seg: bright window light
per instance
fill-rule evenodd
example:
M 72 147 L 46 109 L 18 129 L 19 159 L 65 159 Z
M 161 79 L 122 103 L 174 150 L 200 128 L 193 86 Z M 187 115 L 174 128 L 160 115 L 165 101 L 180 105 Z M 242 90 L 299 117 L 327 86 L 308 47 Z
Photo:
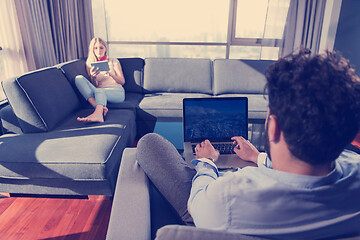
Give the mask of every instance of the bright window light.
M 266 20 L 267 4 L 268 0 L 254 0 L 250 1 L 246 0 L 238 0 L 237 6 L 236 25 L 236 38 L 261 38 L 263 34 L 265 21 Z
M 109 41 L 131 41 L 172 42 L 176 41 L 183 42 L 226 42 L 228 21 L 229 1 L 207 0 L 183 0 L 179 1 L 159 0 L 105 0 L 105 11 Z
M 204 56 L 211 59 L 224 58 L 226 50 L 226 46 L 214 46 L 192 45 L 161 45 L 163 44 L 155 45 L 128 44 L 109 44 L 109 57 L 139 57 L 143 58 L 150 57 L 163 57 L 186 58 L 204 58 Z
M 236 29 L 235 38 L 270 38 L 281 39 L 283 34 L 285 24 L 288 10 L 290 2 L 290 0 L 238 0 L 237 4 L 236 25 Z
M 279 44 L 282 38 L 290 0 L 183 0 L 179 1 L 159 0 L 92 0 L 95 36 L 101 37 L 109 43 L 109 56 L 114 57 L 164 57 L 209 58 L 274 59 L 278 58 Z

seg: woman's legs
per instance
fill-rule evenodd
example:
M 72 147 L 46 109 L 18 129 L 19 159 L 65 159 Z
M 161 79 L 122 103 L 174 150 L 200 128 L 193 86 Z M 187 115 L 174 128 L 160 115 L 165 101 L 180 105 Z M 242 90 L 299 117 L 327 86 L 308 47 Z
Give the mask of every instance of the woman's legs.
M 78 121 L 89 122 L 104 122 L 104 120 L 103 116 L 107 113 L 106 102 L 106 97 L 105 100 L 105 104 L 103 98 L 100 93 L 99 98 L 99 100 L 96 100 L 97 96 L 96 92 L 98 91 L 96 87 L 92 84 L 84 77 L 82 75 L 78 75 L 75 79 L 75 84 L 82 95 L 95 109 L 93 113 L 86 117 L 82 118 L 78 117 L 77 119 Z
M 192 180 L 196 173 L 196 171 L 189 166 L 180 155 L 174 146 L 174 145 L 158 134 L 150 133 L 140 139 L 137 145 L 137 161 L 152 182 L 160 192 L 174 208 L 185 223 L 189 225 L 193 225 L 193 220 L 187 209 L 187 203 L 190 193 L 192 182 Z
M 124 101 L 125 97 L 125 91 L 121 86 L 117 87 L 109 88 L 97 88 L 92 84 L 84 77 L 80 75 L 75 78 L 75 83 L 80 92 L 89 103 L 95 108 L 94 112 L 90 115 L 84 118 L 78 118 L 79 121 L 88 122 L 104 122 L 104 116 L 106 116 L 108 109 L 106 106 L 108 101 L 116 103 Z
M 119 103 L 124 101 L 125 99 L 125 91 L 123 87 L 119 86 L 115 87 L 107 88 L 102 88 L 104 91 L 104 95 L 105 93 L 108 102 L 115 103 Z
M 91 98 L 94 98 L 94 94 L 96 87 L 87 80 L 84 76 L 80 75 L 79 75 L 75 77 L 75 84 L 79 91 L 82 95 L 87 101 Z M 96 106 L 91 103 L 94 108 Z
M 104 115 L 105 117 L 108 111 L 108 108 L 106 107 L 107 101 L 116 103 L 123 102 L 125 98 L 125 93 L 123 88 L 119 86 L 120 87 L 104 88 L 95 88 L 95 89 L 94 93 L 95 97 L 94 99 L 89 98 L 88 100 L 90 103 L 95 102 L 93 106 L 95 105 L 95 111 L 90 115 L 84 118 L 78 118 L 79 121 L 88 122 L 104 122 Z

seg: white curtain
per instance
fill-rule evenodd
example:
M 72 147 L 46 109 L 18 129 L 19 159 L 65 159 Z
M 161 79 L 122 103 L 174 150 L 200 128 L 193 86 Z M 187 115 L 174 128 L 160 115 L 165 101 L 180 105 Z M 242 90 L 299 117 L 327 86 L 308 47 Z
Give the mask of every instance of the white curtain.
M 19 75 L 28 71 L 29 69 L 27 65 L 23 43 L 23 41 L 19 27 L 19 24 L 14 1 L 0 0 L 0 45 L 2 49 L 0 52 L 0 82 L 8 78 Z M 0 102 L 5 98 L 5 96 L 0 85 Z
M 22 36 L 20 31 L 18 19 L 15 4 L 13 1 L 4 0 L 0 0 L 0 45 L 2 48 L 1 52 L 0 50 L 2 66 L 0 73 L 2 75 L 0 80 L 4 80 L 6 78 L 24 73 L 29 70 L 26 62 L 25 53 L 24 49 Z
M 297 50 L 301 47 L 305 47 L 310 49 L 313 54 L 319 53 L 321 34 L 323 24 L 323 20 L 325 11 L 326 0 L 291 0 L 286 24 L 284 33 L 283 42 L 281 49 L 279 52 L 280 57 L 288 55 L 292 52 Z

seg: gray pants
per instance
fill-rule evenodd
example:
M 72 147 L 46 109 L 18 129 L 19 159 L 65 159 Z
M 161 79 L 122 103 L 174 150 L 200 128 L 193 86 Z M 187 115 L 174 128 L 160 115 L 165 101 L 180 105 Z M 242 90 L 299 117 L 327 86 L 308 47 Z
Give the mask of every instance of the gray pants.
M 174 145 L 160 135 L 153 133 L 149 133 L 140 139 L 137 145 L 137 161 L 148 177 L 159 191 L 174 208 L 185 223 L 189 225 L 193 225 L 193 220 L 187 209 L 187 203 L 190 193 L 192 182 L 192 180 L 196 173 L 194 169 L 190 168 L 178 152 Z

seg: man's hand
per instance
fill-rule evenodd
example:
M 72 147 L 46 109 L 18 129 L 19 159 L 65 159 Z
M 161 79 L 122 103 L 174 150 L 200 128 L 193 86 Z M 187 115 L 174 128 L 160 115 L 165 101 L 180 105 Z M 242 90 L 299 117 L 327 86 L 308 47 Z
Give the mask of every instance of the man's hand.
M 218 159 L 220 154 L 218 150 L 215 149 L 212 145 L 209 140 L 206 140 L 196 145 L 195 149 L 196 157 L 199 158 L 210 158 L 217 162 Z
M 256 149 L 254 145 L 253 145 L 248 141 L 242 137 L 232 137 L 231 140 L 234 140 L 234 145 L 236 145 L 234 149 L 234 151 L 242 160 L 254 162 L 256 165 L 257 163 L 257 159 L 259 154 L 260 154 L 258 150 Z

